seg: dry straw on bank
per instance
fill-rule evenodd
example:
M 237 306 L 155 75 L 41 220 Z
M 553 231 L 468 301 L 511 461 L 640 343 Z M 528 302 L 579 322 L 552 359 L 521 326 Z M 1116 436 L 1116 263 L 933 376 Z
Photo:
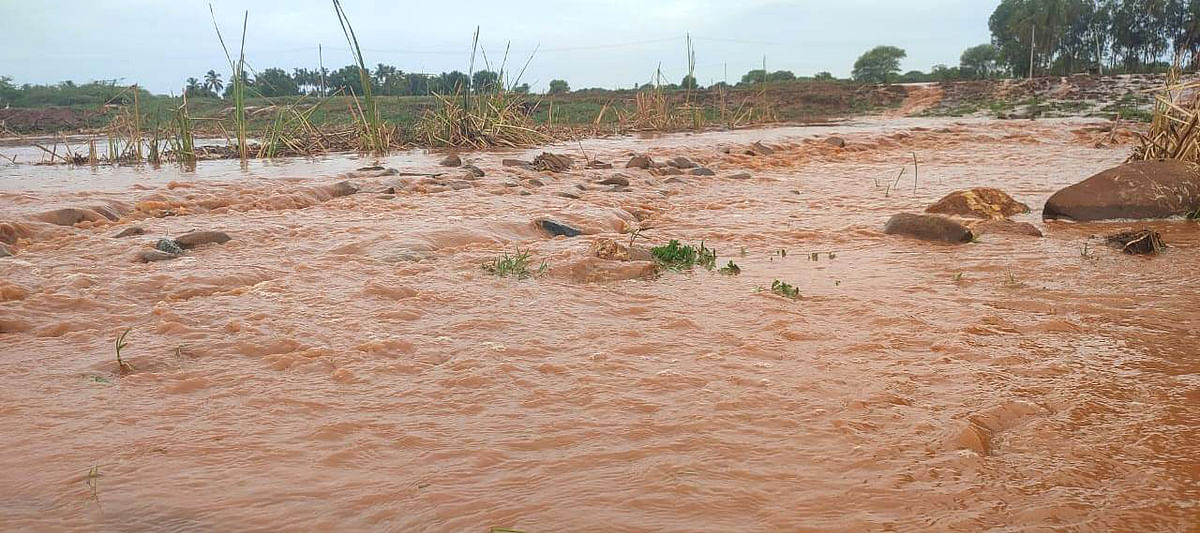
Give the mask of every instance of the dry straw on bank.
M 1140 140 L 1129 160 L 1134 161 L 1166 159 L 1174 159 L 1200 163 L 1200 80 L 1181 81 L 1178 67 L 1171 69 L 1166 85 L 1155 94 L 1155 104 L 1153 116 L 1148 132 L 1140 136 Z

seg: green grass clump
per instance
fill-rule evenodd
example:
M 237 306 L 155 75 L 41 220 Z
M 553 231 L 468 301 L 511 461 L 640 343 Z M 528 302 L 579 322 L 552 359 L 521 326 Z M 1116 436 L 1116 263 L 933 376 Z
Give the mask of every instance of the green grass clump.
M 740 275 L 741 271 L 741 268 L 731 260 L 730 260 L 727 265 L 719 269 L 718 273 L 725 275 L 734 276 Z
M 798 288 L 785 282 L 778 280 L 774 280 L 771 287 L 771 292 L 780 296 L 791 299 L 798 299 L 800 296 Z
M 679 271 L 689 268 L 695 265 L 699 265 L 709 270 L 713 270 L 716 266 L 717 251 L 708 248 L 701 242 L 699 247 L 681 244 L 678 240 L 672 239 L 667 245 L 651 248 L 651 254 L 662 267 L 672 270 Z
M 518 247 L 512 256 L 508 252 L 504 252 L 495 259 L 482 265 L 483 270 L 499 277 L 509 277 L 519 279 L 526 279 L 534 275 L 542 275 L 548 268 L 547 261 L 543 261 L 536 270 L 530 271 L 531 255 L 528 251 L 523 252 Z

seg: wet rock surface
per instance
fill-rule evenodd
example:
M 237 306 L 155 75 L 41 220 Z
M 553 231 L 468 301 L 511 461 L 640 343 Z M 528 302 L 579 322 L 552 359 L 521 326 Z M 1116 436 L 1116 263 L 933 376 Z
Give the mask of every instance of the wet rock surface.
M 113 238 L 123 238 L 133 236 L 138 236 L 143 235 L 147 232 L 145 229 L 139 226 L 134 226 L 132 227 L 126 228 L 113 236 Z
M 565 155 L 544 152 L 533 160 L 532 166 L 535 170 L 553 172 L 563 172 L 569 170 L 573 163 L 573 157 Z
M 182 256 L 182 251 L 178 253 L 174 253 L 156 248 L 150 248 L 140 251 L 135 257 L 136 261 L 146 263 L 169 260 L 178 258 Z
M 218 231 L 195 231 L 177 236 L 174 240 L 177 245 L 185 250 L 190 249 L 205 244 L 223 244 L 231 240 L 231 237 L 226 233 Z
M 697 167 L 698 165 L 686 157 L 679 156 L 671 159 L 667 162 L 669 166 L 681 169 L 691 169 Z
M 966 217 L 972 217 L 988 219 L 1005 219 L 1016 215 L 1030 212 L 1030 208 L 1026 205 L 1017 201 L 1003 191 L 993 188 L 971 188 L 973 189 L 952 192 L 926 209 L 927 213 Z
M 760 141 L 752 143 L 747 151 L 747 155 L 768 156 L 772 155 L 775 153 L 774 149 L 764 144 Z
M 638 155 L 630 159 L 626 165 L 626 168 L 651 169 L 654 165 L 653 160 L 647 156 Z
M 1106 170 L 1057 192 L 1048 199 L 1043 210 L 1044 219 L 1068 219 L 1078 221 L 1090 221 L 1114 219 L 1150 219 L 1183 216 L 1200 208 L 1200 167 L 1183 161 L 1163 160 L 1128 163 Z
M 906 213 L 901 213 L 891 217 L 885 226 L 884 233 L 891 235 L 902 235 L 930 241 L 937 241 L 957 244 L 970 242 L 975 237 L 968 227 L 961 223 L 939 215 Z
M 1026 222 L 1018 222 L 1010 220 L 989 219 L 987 220 L 974 221 L 967 224 L 972 233 L 977 237 L 988 234 L 1003 234 L 1038 237 L 1043 237 L 1042 231 L 1033 224 Z
M 596 183 L 603 185 L 611 185 L 628 186 L 630 183 L 629 179 L 625 176 L 619 174 L 617 175 L 611 176 L 603 179 Z
M 551 235 L 556 236 L 575 237 L 583 234 L 580 230 L 562 223 L 547 219 L 541 219 L 536 222 L 539 227 Z
M 462 159 L 456 154 L 450 154 L 440 161 L 439 165 L 446 167 L 461 167 L 463 163 Z

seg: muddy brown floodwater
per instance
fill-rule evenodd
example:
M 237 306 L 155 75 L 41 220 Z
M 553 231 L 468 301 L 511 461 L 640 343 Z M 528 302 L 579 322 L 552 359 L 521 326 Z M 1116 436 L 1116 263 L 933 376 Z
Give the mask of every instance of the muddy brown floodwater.
M 472 182 L 436 165 L 439 154 L 404 153 L 380 162 L 407 172 L 447 172 L 449 180 L 339 173 L 367 163 L 351 158 L 240 168 L 234 163 L 204 164 L 198 172 L 0 166 L 0 218 L 21 232 L 13 257 L 0 259 L 0 528 L 11 530 L 317 530 L 482 531 L 498 526 L 528 531 L 1196 530 L 1200 511 L 1200 233 L 1192 222 L 1043 224 L 1039 208 L 1054 191 L 1124 160 L 1129 147 L 1094 148 L 1082 122 L 876 119 L 822 128 L 791 128 L 584 141 L 589 156 L 623 163 L 632 152 L 689 157 L 716 171 L 717 177 L 655 176 L 640 170 L 579 170 L 551 175 L 500 165 L 503 157 L 531 157 L 539 152 L 463 154 L 488 174 Z M 883 223 L 896 211 L 920 210 L 951 190 L 995 186 L 1032 206 L 1045 239 L 993 234 L 965 246 L 936 245 L 881 234 Z M 637 280 L 641 268 L 590 258 L 590 242 L 641 226 L 641 243 L 703 242 L 743 268 L 738 278 L 698 270 Z M 181 259 L 141 265 L 131 257 L 155 238 L 192 229 L 226 231 L 234 240 L 191 250 Z M 1155 258 L 1123 256 L 1090 236 L 1143 226 L 1157 229 L 1171 248 Z M 551 267 L 544 276 L 520 281 L 492 277 L 479 265 L 516 245 Z M 98 205 L 127 213 L 120 221 L 53 226 L 29 218 L 52 208 Z M 577 226 L 585 236 L 551 238 L 533 225 L 540 216 Z M 802 297 L 792 301 L 761 290 L 777 279 L 796 285 Z M 136 370 L 118 375 L 113 342 L 128 327 L 124 357 Z M 333 199 L 323 187 L 347 178 L 363 192 Z M 628 191 L 591 184 L 618 172 L 630 177 Z M 753 140 L 776 147 L 773 156 L 743 155 Z M 915 151 L 920 163 L 915 187 L 911 168 L 890 188 Z M 116 240 L 111 235 L 137 224 L 147 235 Z M 821 141 L 833 133 L 850 141 L 842 150 Z M 576 145 L 548 148 L 578 155 Z

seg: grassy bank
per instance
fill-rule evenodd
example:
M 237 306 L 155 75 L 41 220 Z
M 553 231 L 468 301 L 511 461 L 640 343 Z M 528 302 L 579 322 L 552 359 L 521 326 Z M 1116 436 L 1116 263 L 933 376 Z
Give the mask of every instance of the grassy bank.
M 760 89 L 711 89 L 692 92 L 690 106 L 703 114 L 704 123 L 713 126 L 737 126 L 738 117 L 753 109 L 784 122 L 804 122 L 858 114 L 893 107 L 905 98 L 902 87 L 881 87 L 841 83 L 779 82 Z M 587 91 L 555 95 L 527 95 L 523 106 L 534 123 L 543 128 L 615 131 L 638 114 L 638 91 Z M 0 110 L 1 133 L 8 136 L 100 133 L 123 113 L 129 114 L 129 105 L 88 105 Z M 281 111 L 302 110 L 314 127 L 324 130 L 342 130 L 356 127 L 359 102 L 350 96 L 249 98 L 245 99 L 247 127 L 252 136 L 260 136 L 276 122 Z M 439 106 L 436 96 L 375 96 L 374 100 L 383 121 L 397 128 L 402 144 L 417 144 L 416 127 L 421 118 Z M 196 135 L 219 136 L 233 132 L 235 110 L 232 101 L 216 98 L 189 98 L 187 104 Z M 138 106 L 142 124 L 169 124 L 182 102 L 180 98 L 143 94 Z M 683 106 L 688 97 L 686 91 L 661 91 L 662 98 L 671 110 Z

